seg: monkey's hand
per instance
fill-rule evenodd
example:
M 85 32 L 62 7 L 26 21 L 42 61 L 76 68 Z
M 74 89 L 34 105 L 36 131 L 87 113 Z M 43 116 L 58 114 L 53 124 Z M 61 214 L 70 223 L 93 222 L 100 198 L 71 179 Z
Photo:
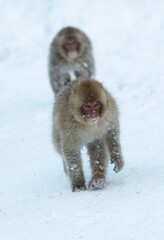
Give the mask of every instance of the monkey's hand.
M 115 163 L 114 164 L 114 168 L 112 169 L 117 173 L 121 171 L 124 165 L 124 162 L 122 156 L 118 155 L 116 156 L 118 157 L 114 156 L 112 157 L 111 160 L 111 164 Z

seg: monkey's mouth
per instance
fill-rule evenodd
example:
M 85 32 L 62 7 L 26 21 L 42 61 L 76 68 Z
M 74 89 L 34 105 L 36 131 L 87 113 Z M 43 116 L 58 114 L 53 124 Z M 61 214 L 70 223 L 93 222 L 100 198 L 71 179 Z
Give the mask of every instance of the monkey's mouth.
M 69 57 L 72 58 L 76 58 L 77 56 L 77 51 L 69 51 L 68 54 Z
M 87 124 L 96 124 L 99 120 L 99 116 L 97 116 L 91 115 L 93 116 L 89 115 L 83 115 L 83 118 L 87 120 L 86 121 L 89 123 Z
M 89 117 L 91 118 L 87 118 L 88 125 L 89 124 L 93 125 L 91 124 L 97 124 L 98 120 L 99 122 L 99 117 L 93 118 Z

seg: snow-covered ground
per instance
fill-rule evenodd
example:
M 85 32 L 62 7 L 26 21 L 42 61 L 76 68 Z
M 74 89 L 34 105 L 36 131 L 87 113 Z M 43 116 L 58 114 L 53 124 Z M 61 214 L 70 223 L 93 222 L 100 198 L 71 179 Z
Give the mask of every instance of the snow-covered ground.
M 1 35 L 0 40 L 0 240 L 80 240 L 164 240 L 164 162 L 163 156 L 164 144 L 164 38 L 164 0 L 140 0 L 136 1 L 124 0 L 68 0 L 30 0 L 26 1 L 16 0 L 0 1 L 0 31 Z M 94 54 L 96 62 L 96 79 L 102 81 L 104 85 L 116 98 L 120 108 L 121 140 L 124 158 L 126 164 L 121 173 L 115 174 L 110 166 L 107 178 L 110 183 L 106 189 L 99 191 L 89 191 L 72 193 L 68 178 L 64 175 L 61 158 L 54 150 L 51 141 L 51 118 L 53 102 L 53 94 L 49 84 L 47 69 L 47 60 L 49 45 L 54 35 L 63 27 L 70 25 L 78 27 L 87 33 L 93 43 Z M 89 181 L 90 177 L 88 158 L 83 152 L 86 180 Z

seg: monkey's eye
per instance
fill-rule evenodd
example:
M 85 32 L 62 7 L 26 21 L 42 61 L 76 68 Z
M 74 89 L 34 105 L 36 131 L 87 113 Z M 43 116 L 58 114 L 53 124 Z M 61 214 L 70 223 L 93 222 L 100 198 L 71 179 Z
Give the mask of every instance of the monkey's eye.
M 90 105 L 85 105 L 85 108 L 89 109 L 90 107 Z
M 99 103 L 97 103 L 93 106 L 98 107 L 99 105 Z

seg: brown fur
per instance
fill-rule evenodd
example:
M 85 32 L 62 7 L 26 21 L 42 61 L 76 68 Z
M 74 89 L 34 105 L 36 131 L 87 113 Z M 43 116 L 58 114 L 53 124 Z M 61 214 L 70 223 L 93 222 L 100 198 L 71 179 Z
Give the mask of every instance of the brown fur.
M 72 188 L 73 191 L 86 189 L 86 186 L 82 167 L 80 151 L 83 146 L 87 146 L 91 164 L 92 174 L 92 178 L 89 184 L 89 188 L 100 188 L 104 186 L 107 167 L 108 165 L 108 152 L 110 152 L 111 163 L 114 163 L 114 170 L 117 172 L 121 170 L 124 165 L 119 140 L 119 125 L 117 105 L 111 94 L 106 91 L 102 85 L 102 84 L 94 80 L 83 80 L 81 81 L 74 81 L 66 87 L 58 94 L 54 105 L 53 118 L 53 140 L 55 148 L 62 156 L 66 172 L 68 173 L 71 180 Z M 83 104 L 87 102 L 91 98 L 97 101 L 97 100 L 101 102 L 103 106 L 99 121 L 96 124 L 90 125 L 84 117 L 80 109 Z
M 95 66 L 93 57 L 92 52 L 92 46 L 90 41 L 86 34 L 80 30 L 76 28 L 71 27 L 67 27 L 63 29 L 55 36 L 55 37 L 52 42 L 50 47 L 49 62 L 49 72 L 50 82 L 53 90 L 55 94 L 57 94 L 63 86 L 67 85 L 69 82 L 73 80 L 70 73 L 71 72 L 75 75 L 75 79 L 81 80 L 82 79 L 90 78 L 94 77 L 95 71 Z M 74 40 L 78 42 L 79 43 L 78 52 L 78 56 L 73 59 L 69 57 L 68 56 L 66 49 L 63 47 L 65 42 L 70 40 Z

